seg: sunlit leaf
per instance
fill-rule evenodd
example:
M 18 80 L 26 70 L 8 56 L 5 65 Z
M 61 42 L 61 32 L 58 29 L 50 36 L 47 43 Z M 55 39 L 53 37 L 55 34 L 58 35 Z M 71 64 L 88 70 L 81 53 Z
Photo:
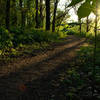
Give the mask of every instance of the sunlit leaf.
M 84 0 L 72 0 L 72 2 L 67 6 L 69 7 L 74 6 L 79 3 L 83 1 Z
M 83 3 L 80 7 L 77 12 L 78 16 L 80 19 L 85 17 L 89 16 L 92 11 L 92 7 L 90 3 L 88 2 L 84 2 L 86 3 Z
M 0 56 L 2 54 L 2 50 L 0 50 Z

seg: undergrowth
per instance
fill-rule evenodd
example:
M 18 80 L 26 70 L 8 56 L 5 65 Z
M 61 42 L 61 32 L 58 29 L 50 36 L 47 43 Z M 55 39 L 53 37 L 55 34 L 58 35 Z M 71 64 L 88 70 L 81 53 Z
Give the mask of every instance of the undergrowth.
M 35 49 L 36 50 L 42 50 L 48 47 L 51 42 L 59 42 L 59 39 L 65 37 L 66 35 L 62 33 L 58 33 L 54 32 L 54 33 L 48 31 L 47 33 L 47 31 L 32 29 L 24 29 L 24 30 L 20 28 L 15 28 L 13 27 L 9 30 L 11 31 L 9 31 L 3 27 L 1 27 L 0 30 L 0 63 L 5 63 L 10 61 L 12 61 L 10 60 L 15 58 L 16 60 L 16 57 L 20 57 L 22 54 L 22 56 L 25 55 L 32 55 Z
M 95 100 L 93 99 L 98 100 L 100 100 L 100 51 L 99 53 L 100 49 L 100 43 L 98 43 L 97 46 L 96 58 L 95 71 L 95 75 L 93 74 L 94 68 L 93 56 L 94 54 L 93 49 L 94 51 L 93 45 L 87 46 L 85 46 L 81 47 L 81 48 L 77 53 L 77 57 L 75 61 L 71 64 L 70 63 L 71 67 L 66 73 L 66 76 L 63 82 L 64 87 L 65 85 L 66 94 L 65 94 L 68 99 L 69 100 Z M 94 89 L 94 94 L 93 91 L 93 86 L 95 90 Z

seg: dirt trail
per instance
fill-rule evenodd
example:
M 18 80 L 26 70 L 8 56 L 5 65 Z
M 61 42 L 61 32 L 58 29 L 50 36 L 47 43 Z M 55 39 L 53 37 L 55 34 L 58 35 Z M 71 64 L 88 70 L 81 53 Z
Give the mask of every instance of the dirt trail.
M 76 52 L 80 47 L 82 45 L 85 43 L 85 39 L 83 38 L 81 38 L 81 39 L 75 36 L 68 36 L 64 42 L 58 45 L 56 45 L 54 49 L 50 50 L 49 49 L 46 53 L 40 54 L 34 57 L 27 58 L 21 61 L 16 62 L 18 63 L 11 64 L 7 66 L 2 66 L 2 70 L 0 72 L 0 95 L 2 99 L 0 100 L 49 100 L 50 96 L 57 90 L 57 86 L 59 86 L 59 82 L 58 82 L 60 77 L 59 75 L 64 72 L 65 73 L 67 68 L 70 67 L 69 64 L 76 56 Z M 55 86 L 53 85 L 56 84 Z

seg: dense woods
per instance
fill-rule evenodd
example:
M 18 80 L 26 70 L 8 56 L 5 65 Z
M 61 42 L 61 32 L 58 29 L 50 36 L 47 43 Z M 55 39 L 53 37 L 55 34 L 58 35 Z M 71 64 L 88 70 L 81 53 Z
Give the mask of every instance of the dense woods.
M 1 6 L 0 11 L 1 9 L 0 13 L 1 13 L 0 19 L 1 23 L 0 22 L 1 27 L 3 25 L 9 30 L 13 27 L 20 27 L 24 28 L 26 27 L 41 28 L 45 27 L 46 30 L 50 30 L 51 21 L 52 22 L 54 27 L 55 23 L 55 18 L 57 9 L 57 5 L 59 0 L 55 1 L 56 0 L 52 1 L 48 0 L 43 1 L 45 0 L 4 0 L 6 1 L 2 0 L 0 2 L 0 8 Z M 50 12 L 51 7 L 55 10 L 53 11 L 55 12 Z M 54 17 L 52 18 L 50 13 L 54 13 Z M 53 21 L 51 20 L 52 19 L 53 19 Z M 50 4 L 51 6 L 50 8 Z
M 3 91 L 0 91 L 0 97 L 2 93 L 2 100 L 8 100 L 10 96 L 8 95 L 10 90 L 11 85 L 15 94 L 10 97 L 18 98 L 18 100 L 100 100 L 100 0 L 0 0 L 0 70 L 0 89 Z M 12 85 L 12 82 L 15 82 L 15 85 Z M 8 91 L 6 91 L 6 85 L 7 87 Z M 44 98 L 38 98 L 42 96 Z M 18 97 L 14 96 L 17 94 Z M 16 98 L 12 100 L 17 100 Z M 4 89 L 1 87 L 4 86 Z M 46 93 L 48 94 L 43 94 Z
M 38 42 L 38 43 L 43 42 L 48 42 L 53 41 L 59 38 L 64 36 L 66 34 L 64 33 L 60 33 L 62 34 L 57 33 L 58 27 L 60 23 L 59 24 L 59 20 L 62 20 L 63 22 L 63 15 L 65 12 L 58 9 L 58 6 L 59 0 L 23 0 L 0 0 L 0 37 L 1 35 L 0 41 L 1 45 L 0 49 L 3 54 L 5 55 L 6 51 L 10 52 L 12 48 L 15 49 L 21 45 L 24 45 L 33 43 Z M 50 33 L 51 29 L 53 31 L 51 32 Z M 67 11 L 67 13 L 65 15 L 69 13 Z M 52 32 L 56 32 L 53 34 Z M 48 31 L 47 33 L 45 32 Z

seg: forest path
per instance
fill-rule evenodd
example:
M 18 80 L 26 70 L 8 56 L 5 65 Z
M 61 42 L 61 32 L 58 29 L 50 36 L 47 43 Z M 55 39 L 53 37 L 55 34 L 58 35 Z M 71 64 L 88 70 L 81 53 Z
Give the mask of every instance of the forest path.
M 56 45 L 52 50 L 48 50 L 48 51 L 42 54 L 40 54 L 34 57 L 28 58 L 14 64 L 9 65 L 4 68 L 4 66 L 3 66 L 1 71 L 0 72 L 0 96 L 1 100 L 49 100 L 48 98 L 53 95 L 53 93 L 57 92 L 59 85 L 59 81 L 61 77 L 61 75 L 64 75 L 62 74 L 67 72 L 66 71 L 68 68 L 71 61 L 75 59 L 76 55 L 76 51 L 79 50 L 80 46 L 84 45 L 85 42 L 86 44 L 86 40 L 85 38 L 81 38 L 74 36 L 68 36 L 64 41 L 63 43 L 59 44 Z

